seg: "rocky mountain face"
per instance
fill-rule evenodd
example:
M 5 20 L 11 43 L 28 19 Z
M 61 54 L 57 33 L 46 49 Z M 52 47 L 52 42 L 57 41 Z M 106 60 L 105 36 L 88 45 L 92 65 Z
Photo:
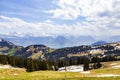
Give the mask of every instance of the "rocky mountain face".
M 50 60 L 55 61 L 60 60 L 62 59 L 67 60 L 71 58 L 72 59 L 77 59 L 79 57 L 83 56 L 90 57 L 98 55 L 103 57 L 107 55 L 113 55 L 120 56 L 120 43 L 118 42 L 114 43 L 110 43 L 92 46 L 88 46 L 84 45 L 80 46 L 70 47 L 60 48 L 56 49 L 48 47 L 44 45 L 31 45 L 26 47 L 18 46 L 17 46 L 10 42 L 6 41 L 2 39 L 0 39 L 0 53 L 3 54 L 8 55 L 12 55 L 24 58 L 30 58 L 40 60 L 46 59 L 44 60 Z M 62 45 L 62 42 L 61 43 Z

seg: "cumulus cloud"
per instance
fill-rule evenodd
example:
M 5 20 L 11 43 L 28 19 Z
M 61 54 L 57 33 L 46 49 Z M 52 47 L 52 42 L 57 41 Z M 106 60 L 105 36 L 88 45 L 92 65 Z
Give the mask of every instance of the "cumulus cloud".
M 11 28 L 13 31 L 13 32 L 17 32 L 26 33 L 26 34 L 28 33 L 32 33 L 39 36 L 43 35 L 41 36 L 52 35 L 71 35 L 75 36 L 82 35 L 86 35 L 93 34 L 92 31 L 89 30 L 90 27 L 87 25 L 88 26 L 81 24 L 77 23 L 72 25 L 69 25 L 65 24 L 61 25 L 53 23 L 48 22 L 48 20 L 44 22 L 36 23 L 32 23 L 26 22 L 18 18 L 13 18 L 2 16 L 0 16 L 0 22 L 1 20 L 0 25 L 0 30 L 4 30 L 9 29 L 6 31 L 11 32 Z M 85 33 L 83 32 L 86 31 Z
M 39 36 L 43 35 L 41 36 L 52 35 L 73 35 L 75 36 L 80 35 L 84 35 L 89 34 L 87 33 L 83 34 L 85 33 L 82 31 L 86 30 L 87 26 L 82 28 L 81 25 L 77 24 L 72 24 L 74 25 L 69 26 L 65 24 L 61 25 L 52 23 L 50 20 L 46 20 L 45 22 L 34 23 L 30 23 L 18 18 L 13 18 L 2 16 L 0 16 L 0 22 L 1 20 L 0 25 L 0 30 L 6 30 L 6 28 L 8 32 L 14 32 L 27 33 L 25 34 L 30 33 L 32 33 Z M 89 29 L 88 32 L 90 32 Z M 79 32 L 80 30 L 80 34 Z
M 59 0 L 53 3 L 57 4 L 58 8 L 49 10 L 48 12 L 53 14 L 53 18 L 69 20 L 75 20 L 79 19 L 80 16 L 85 17 L 85 21 L 80 22 L 79 25 L 75 25 L 78 26 L 82 26 L 82 29 L 81 30 L 85 28 L 86 28 L 85 33 L 87 29 L 88 33 L 90 33 L 90 31 L 94 32 L 90 34 L 97 35 L 110 35 L 108 36 L 115 35 L 120 35 L 119 33 L 120 29 L 120 0 L 68 0 L 70 1 L 66 0 Z
M 120 32 L 120 20 L 116 20 L 116 18 L 111 18 L 110 21 L 108 17 L 104 17 L 99 19 L 96 19 L 96 21 L 92 21 L 92 18 L 90 18 L 86 21 L 82 22 L 81 23 L 77 22 L 76 23 L 71 25 L 63 24 L 57 24 L 50 21 L 52 20 L 47 20 L 43 22 L 33 23 L 27 22 L 21 19 L 17 18 L 12 18 L 4 16 L 0 16 L 0 31 L 1 35 L 3 33 L 7 33 L 5 32 L 7 29 L 7 32 L 13 32 L 11 33 L 15 32 L 17 33 L 19 32 L 18 36 L 22 34 L 22 33 L 27 34 L 32 34 L 36 36 L 46 36 L 55 35 L 72 36 L 88 35 L 93 36 L 107 36 L 116 35 L 120 35 L 119 30 Z M 117 28 L 117 29 L 115 28 L 116 26 Z M 96 22 L 97 21 L 99 22 Z
M 100 14 L 104 14 L 105 16 L 105 12 L 114 13 L 119 14 L 118 11 L 120 7 L 120 1 L 118 0 L 68 0 L 70 1 L 66 0 L 58 0 L 60 1 L 56 1 L 56 3 L 59 8 L 58 8 L 51 10 L 47 11 L 50 13 L 52 13 L 54 18 L 70 19 L 75 19 L 79 17 L 79 16 L 90 17 L 98 17 L 100 16 L 101 18 Z

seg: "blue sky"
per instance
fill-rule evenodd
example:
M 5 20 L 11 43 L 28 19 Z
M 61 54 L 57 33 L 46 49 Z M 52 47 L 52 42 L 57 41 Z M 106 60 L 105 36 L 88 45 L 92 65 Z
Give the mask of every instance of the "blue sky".
M 28 0 L 30 1 L 26 0 L 18 0 L 20 1 L 16 0 L 1 0 L 0 5 L 1 9 L 0 7 L 1 13 L 1 15 L 5 15 L 11 17 L 15 17 L 20 18 L 27 21 L 32 22 L 30 21 L 35 22 L 37 22 L 42 21 L 48 18 L 49 17 L 50 17 L 49 15 L 44 13 L 44 11 L 47 11 L 51 7 L 53 7 L 49 5 L 52 4 L 51 2 L 43 0 Z
M 0 34 L 16 35 L 21 36 L 27 34 L 32 34 L 36 36 L 49 36 L 53 35 L 74 36 L 86 35 L 95 36 L 109 36 L 120 35 L 120 0 L 75 0 L 0 0 Z

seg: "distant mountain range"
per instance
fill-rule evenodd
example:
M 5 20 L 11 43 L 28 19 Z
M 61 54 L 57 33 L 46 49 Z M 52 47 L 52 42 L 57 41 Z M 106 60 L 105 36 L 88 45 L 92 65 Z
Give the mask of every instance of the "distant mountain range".
M 1 37 L 5 40 L 9 41 L 17 45 L 27 46 L 35 44 L 42 44 L 46 45 L 50 47 L 56 48 L 60 48 L 73 46 L 85 45 L 95 42 L 95 39 L 90 36 L 81 36 L 77 37 L 71 36 L 67 37 L 61 36 L 54 36 L 56 37 L 52 36 L 42 36 L 38 37 L 30 36 L 19 37 L 15 36 L 1 35 L 0 36 Z
M 20 37 L 19 37 L 15 35 L 10 35 L 12 36 L 8 35 L 2 35 L 1 33 L 0 37 L 4 39 L 5 40 L 9 41 L 17 45 L 21 45 L 25 47 L 26 46 L 37 44 L 43 44 L 53 48 L 58 48 L 69 47 L 83 45 L 91 45 L 93 43 L 97 42 L 96 44 L 100 45 L 98 44 L 100 43 L 104 43 L 108 42 L 106 43 L 116 42 L 120 42 L 120 36 L 115 36 L 103 38 L 105 39 L 101 40 L 105 42 L 99 42 L 99 43 L 96 41 L 102 41 L 99 39 L 97 39 L 91 36 L 75 36 L 77 37 L 73 36 L 42 36 L 36 37 L 31 35 L 27 35 Z

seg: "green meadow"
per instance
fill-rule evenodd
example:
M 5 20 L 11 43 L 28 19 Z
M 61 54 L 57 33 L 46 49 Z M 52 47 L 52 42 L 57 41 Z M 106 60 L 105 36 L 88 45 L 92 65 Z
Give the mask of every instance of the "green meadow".
M 27 73 L 25 69 L 18 68 L 14 69 L 16 68 L 11 69 L 13 68 L 6 69 L 0 68 L 0 80 L 120 80 L 120 68 L 114 68 L 114 66 L 116 66 L 120 65 L 120 61 L 115 61 L 111 62 L 106 62 L 101 64 L 103 64 L 103 68 L 92 70 L 88 71 L 91 73 L 74 72 L 66 72 L 50 71 L 40 71 L 28 72 Z M 119 76 L 109 76 L 107 77 L 102 75 L 112 75 L 110 74 L 117 75 Z

